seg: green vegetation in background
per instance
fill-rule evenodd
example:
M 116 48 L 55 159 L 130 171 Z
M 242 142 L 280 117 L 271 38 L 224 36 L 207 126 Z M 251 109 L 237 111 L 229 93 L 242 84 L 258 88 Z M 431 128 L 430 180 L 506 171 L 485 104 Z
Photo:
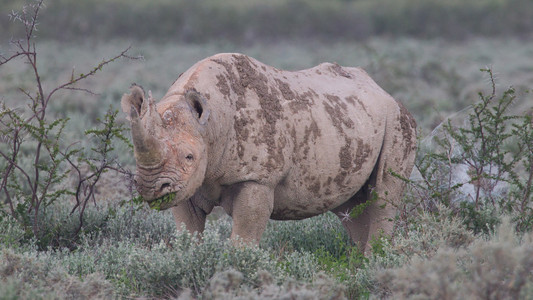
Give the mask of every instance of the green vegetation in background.
M 143 40 L 148 39 L 188 42 L 200 42 L 226 40 L 234 42 L 254 42 L 264 40 L 300 39 L 357 40 L 377 36 L 407 36 L 419 38 L 436 38 L 461 39 L 477 36 L 506 36 L 529 37 L 533 31 L 533 2 L 529 0 L 369 0 L 253 0 L 249 1 L 235 0 L 161 0 L 157 1 L 97 0 L 78 1 L 72 0 L 58 0 L 47 3 L 47 10 L 42 19 L 43 28 L 39 34 L 44 38 L 63 40 L 94 38 L 99 39 L 122 38 Z M 0 32 L 0 38 L 9 38 L 20 34 L 7 15 L 13 9 L 18 9 L 25 1 L 17 0 L 4 0 L 0 5 L 0 27 L 5 29 Z

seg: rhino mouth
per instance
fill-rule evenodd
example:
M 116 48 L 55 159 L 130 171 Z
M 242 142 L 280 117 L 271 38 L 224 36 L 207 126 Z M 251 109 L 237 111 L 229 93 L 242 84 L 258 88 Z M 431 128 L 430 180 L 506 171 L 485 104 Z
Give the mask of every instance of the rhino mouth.
M 153 200 L 147 201 L 148 204 L 150 208 L 159 211 L 163 209 L 167 209 L 168 208 L 166 204 L 168 204 L 174 200 L 176 195 L 176 192 L 171 192 Z

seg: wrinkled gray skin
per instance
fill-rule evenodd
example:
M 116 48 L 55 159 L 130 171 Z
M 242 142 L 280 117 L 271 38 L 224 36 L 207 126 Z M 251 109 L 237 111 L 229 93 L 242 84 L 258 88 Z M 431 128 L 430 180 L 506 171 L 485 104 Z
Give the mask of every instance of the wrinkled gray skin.
M 279 70 L 240 54 L 219 54 L 200 61 L 179 77 L 158 105 L 137 86 L 133 86 L 130 94 L 125 94 L 122 100 L 123 110 L 131 121 L 137 168 L 135 180 L 138 192 L 149 202 L 171 192 L 177 192 L 174 201 L 162 205 L 161 209 L 171 208 L 177 224 L 184 223 L 188 231 L 204 231 L 206 217 L 215 206 L 221 206 L 233 219 L 232 238 L 239 237 L 248 242 L 258 242 L 269 219 L 284 220 L 298 220 L 331 211 L 338 215 L 352 239 L 363 249 L 368 249 L 367 241 L 382 230 L 386 235 L 392 231 L 396 203 L 401 199 L 404 183 L 389 171 L 409 177 L 414 163 L 416 140 L 415 121 L 405 108 L 384 91 L 361 69 L 325 63 L 310 69 L 292 72 Z M 369 200 L 371 189 L 378 193 L 379 199 L 365 209 L 362 215 L 354 219 L 346 215 L 355 205 Z

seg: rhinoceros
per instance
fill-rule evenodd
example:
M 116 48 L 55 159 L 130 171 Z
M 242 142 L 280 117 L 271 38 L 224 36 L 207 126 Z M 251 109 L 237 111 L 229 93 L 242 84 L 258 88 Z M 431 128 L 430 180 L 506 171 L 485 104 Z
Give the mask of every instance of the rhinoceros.
M 377 85 L 363 69 L 326 63 L 302 71 L 285 71 L 269 66 L 242 54 L 216 54 L 202 60 L 180 75 L 157 105 L 149 92 L 147 96 L 140 86 L 134 85 L 121 101 L 122 108 L 130 122 L 137 168 L 134 181 L 137 191 L 152 208 L 171 209 L 177 224 L 183 223 L 190 232 L 203 232 L 207 215 L 219 205 L 233 218 L 231 238 L 247 242 L 259 242 L 269 220 L 299 220 L 332 211 L 339 217 L 351 238 L 363 250 L 368 248 L 367 242 L 373 235 L 390 233 L 393 228 L 393 219 L 405 185 L 401 177 L 408 178 L 413 167 L 416 147 L 416 123 L 406 108 Z M 350 209 L 366 201 L 364 212 L 356 218 L 350 217 Z

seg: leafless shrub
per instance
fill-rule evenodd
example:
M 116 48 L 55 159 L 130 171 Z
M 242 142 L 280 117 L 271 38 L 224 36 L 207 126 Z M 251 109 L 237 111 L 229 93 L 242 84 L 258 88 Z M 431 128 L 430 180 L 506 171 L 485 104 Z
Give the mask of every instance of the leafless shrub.
M 39 14 L 44 6 L 44 0 L 39 0 L 24 6 L 20 12 L 12 12 L 10 17 L 13 21 L 22 23 L 26 33 L 23 39 L 10 41 L 14 52 L 10 55 L 0 54 L 0 67 L 18 59 L 24 60 L 33 75 L 32 89 L 20 88 L 20 92 L 27 98 L 26 107 L 11 108 L 2 102 L 0 113 L 0 137 L 3 142 L 0 146 L 0 192 L 2 199 L 0 205 L 1 211 L 9 214 L 30 230 L 34 236 L 39 238 L 43 236 L 39 225 L 42 212 L 51 204 L 65 197 L 72 197 L 75 203 L 70 214 L 79 213 L 79 227 L 73 235 L 77 235 L 83 226 L 83 215 L 87 205 L 94 195 L 95 187 L 103 174 L 110 170 L 128 175 L 129 171 L 121 167 L 111 154 L 114 149 L 113 144 L 117 139 L 129 144 L 123 133 L 126 129 L 116 122 L 117 112 L 110 109 L 103 120 L 99 120 L 100 128 L 86 130 L 87 138 L 95 142 L 88 155 L 77 143 L 65 145 L 62 137 L 68 118 L 53 119 L 48 113 L 48 107 L 58 92 L 66 90 L 82 91 L 95 96 L 91 90 L 79 87 L 78 83 L 94 75 L 107 65 L 121 58 L 138 59 L 128 55 L 129 47 L 112 58 L 103 60 L 86 73 L 76 74 L 72 72 L 69 79 L 54 88 L 46 89 L 39 71 L 37 46 L 34 40 L 38 25 Z M 57 188 L 68 176 L 69 170 L 75 174 L 77 183 L 73 189 Z M 88 168 L 91 172 L 81 172 Z

